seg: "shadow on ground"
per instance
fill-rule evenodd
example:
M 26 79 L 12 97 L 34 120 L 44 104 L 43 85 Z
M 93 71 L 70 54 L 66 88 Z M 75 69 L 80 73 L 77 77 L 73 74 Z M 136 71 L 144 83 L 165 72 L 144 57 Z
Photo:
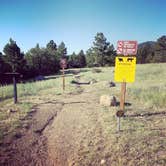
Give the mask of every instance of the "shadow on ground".
M 126 106 L 131 106 L 133 104 L 126 102 L 123 104 Z M 120 102 L 118 102 L 117 101 L 116 106 L 120 106 Z
M 163 111 L 161 112 L 146 113 L 136 114 L 129 115 L 125 115 L 125 117 L 144 117 L 153 116 L 162 115 L 166 116 L 166 111 Z

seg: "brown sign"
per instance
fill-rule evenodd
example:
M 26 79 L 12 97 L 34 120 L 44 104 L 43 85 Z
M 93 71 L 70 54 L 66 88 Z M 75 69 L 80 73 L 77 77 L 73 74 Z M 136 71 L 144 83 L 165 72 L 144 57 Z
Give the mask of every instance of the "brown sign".
M 117 54 L 122 55 L 136 55 L 137 51 L 137 41 L 126 41 L 120 40 L 122 41 L 118 41 L 117 46 Z
M 67 67 L 67 60 L 65 59 L 61 59 L 60 61 L 60 65 L 62 69 L 63 69 Z

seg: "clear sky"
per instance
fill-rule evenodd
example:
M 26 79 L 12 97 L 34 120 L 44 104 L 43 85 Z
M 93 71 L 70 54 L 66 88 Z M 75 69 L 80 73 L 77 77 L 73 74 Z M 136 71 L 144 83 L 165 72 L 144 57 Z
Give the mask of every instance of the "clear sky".
M 161 36 L 166 34 L 166 0 L 0 0 L 0 51 L 2 51 L 4 46 L 9 40 L 10 37 L 16 41 L 21 50 L 25 52 L 36 45 L 38 42 L 43 48 L 52 38 L 58 45 L 62 41 L 64 41 L 67 47 L 69 54 L 75 51 L 77 52 L 82 49 L 85 51 L 92 46 L 92 43 L 97 32 L 103 32 L 106 37 L 115 47 L 118 40 L 136 40 L 140 43 L 141 42 L 155 40 Z

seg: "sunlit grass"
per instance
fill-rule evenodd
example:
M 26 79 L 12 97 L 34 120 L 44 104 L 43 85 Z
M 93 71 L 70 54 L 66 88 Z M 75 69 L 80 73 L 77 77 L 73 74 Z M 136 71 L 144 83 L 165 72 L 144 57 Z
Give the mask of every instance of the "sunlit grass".
M 158 107 L 162 108 L 166 107 L 166 79 L 165 64 L 147 64 L 145 65 L 137 65 L 136 80 L 137 81 L 133 84 L 128 84 L 128 90 L 127 88 L 129 95 L 130 95 L 137 100 L 140 101 L 146 105 L 150 107 Z

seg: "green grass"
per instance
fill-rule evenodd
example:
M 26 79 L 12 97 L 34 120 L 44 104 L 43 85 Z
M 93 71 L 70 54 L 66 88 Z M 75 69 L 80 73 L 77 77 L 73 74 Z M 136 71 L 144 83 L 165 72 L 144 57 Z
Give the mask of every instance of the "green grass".
M 147 64 L 145 65 L 137 65 L 136 80 L 137 81 L 133 84 L 129 84 L 127 90 L 129 94 L 130 95 L 135 99 L 142 102 L 143 103 L 148 107 L 165 108 L 166 106 L 166 74 L 165 70 L 166 70 L 165 64 Z

